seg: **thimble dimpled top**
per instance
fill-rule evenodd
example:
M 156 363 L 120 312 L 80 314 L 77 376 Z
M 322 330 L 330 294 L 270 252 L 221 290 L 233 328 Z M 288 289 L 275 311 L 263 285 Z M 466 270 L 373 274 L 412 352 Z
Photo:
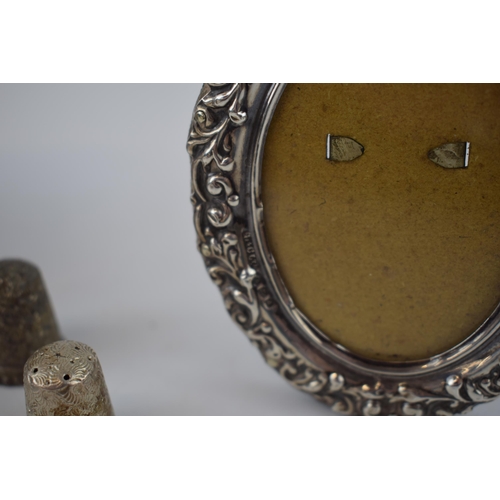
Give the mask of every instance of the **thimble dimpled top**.
M 32 355 L 25 365 L 24 372 L 24 383 L 27 412 L 28 416 L 113 416 L 113 411 L 100 363 L 94 351 L 87 345 L 73 341 L 58 341 L 42 348 Z
M 39 270 L 29 263 L 18 260 L 1 260 L 0 265 L 0 383 L 10 385 L 22 384 L 23 370 L 24 364 L 31 354 L 44 345 L 60 339 L 57 324 Z

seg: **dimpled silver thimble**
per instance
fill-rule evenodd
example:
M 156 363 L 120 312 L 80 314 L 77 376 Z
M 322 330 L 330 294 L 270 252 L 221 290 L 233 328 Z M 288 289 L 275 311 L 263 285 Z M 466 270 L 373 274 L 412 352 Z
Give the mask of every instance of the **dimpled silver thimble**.
M 26 361 L 36 350 L 45 345 L 60 339 L 59 331 L 41 275 L 38 269 L 30 263 L 18 260 L 1 260 L 0 265 L 0 383 L 8 385 L 21 385 L 23 381 L 23 368 Z
M 63 340 L 50 344 L 40 349 L 31 356 L 24 367 L 24 384 L 27 412 L 27 416 L 110 416 L 114 414 L 100 363 L 94 351 L 88 346 L 79 342 Z

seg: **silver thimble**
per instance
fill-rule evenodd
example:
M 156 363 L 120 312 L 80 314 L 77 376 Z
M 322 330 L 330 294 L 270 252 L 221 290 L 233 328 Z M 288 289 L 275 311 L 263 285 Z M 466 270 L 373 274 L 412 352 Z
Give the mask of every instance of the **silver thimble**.
M 24 384 L 27 412 L 27 416 L 110 416 L 114 414 L 100 363 L 94 351 L 88 346 L 79 342 L 63 340 L 47 345 L 40 349 L 31 356 L 24 367 Z
M 38 269 L 31 264 L 18 260 L 1 260 L 0 265 L 0 383 L 8 385 L 21 385 L 23 381 L 23 367 L 29 356 L 42 346 L 60 339 L 59 331 L 41 275 Z

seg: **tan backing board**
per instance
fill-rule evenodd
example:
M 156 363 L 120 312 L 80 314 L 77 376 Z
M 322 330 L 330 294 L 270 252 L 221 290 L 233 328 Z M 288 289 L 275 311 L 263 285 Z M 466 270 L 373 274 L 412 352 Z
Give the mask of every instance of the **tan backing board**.
M 298 308 L 329 337 L 354 352 L 372 359 L 395 361 L 421 359 L 443 352 L 462 341 L 482 323 L 500 301 L 500 174 L 500 85 L 462 84 L 289 84 L 279 102 L 266 142 L 262 176 L 262 193 L 267 237 L 282 277 Z M 428 152 L 439 145 L 457 141 L 470 141 L 470 160 L 468 169 L 444 169 L 427 159 Z M 338 163 L 326 160 L 326 134 L 349 137 L 363 145 L 365 154 L 352 161 Z

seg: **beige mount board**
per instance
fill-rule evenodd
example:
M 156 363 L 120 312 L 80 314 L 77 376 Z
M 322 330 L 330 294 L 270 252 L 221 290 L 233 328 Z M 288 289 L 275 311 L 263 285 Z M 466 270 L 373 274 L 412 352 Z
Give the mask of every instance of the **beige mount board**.
M 266 141 L 262 173 L 262 191 L 267 238 L 282 277 L 297 307 L 330 338 L 356 354 L 372 359 L 390 361 L 423 359 L 443 352 L 464 340 L 488 317 L 500 300 L 500 152 L 500 85 L 490 84 L 289 84 L 279 102 Z M 455 142 L 470 142 L 469 168 L 445 169 L 430 161 L 427 156 L 434 147 Z M 363 155 L 351 161 L 335 162 L 326 159 L 326 134 L 352 138 L 364 147 Z

